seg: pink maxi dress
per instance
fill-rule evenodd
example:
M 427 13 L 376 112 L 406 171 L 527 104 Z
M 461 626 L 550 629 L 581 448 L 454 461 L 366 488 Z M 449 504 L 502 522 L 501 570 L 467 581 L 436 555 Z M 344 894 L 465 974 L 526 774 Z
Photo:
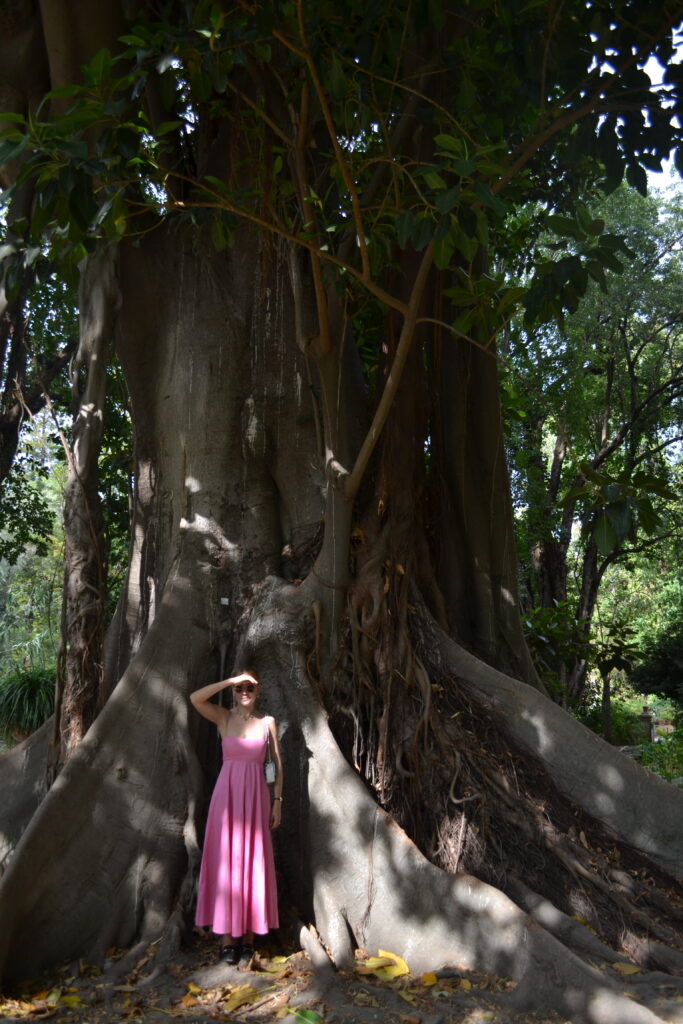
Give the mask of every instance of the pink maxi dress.
M 199 879 L 195 922 L 199 926 L 210 926 L 215 934 L 239 937 L 250 931 L 263 935 L 278 925 L 277 893 L 270 823 L 271 801 L 263 770 L 267 738 L 222 738 L 223 764 L 214 788 L 208 814 Z

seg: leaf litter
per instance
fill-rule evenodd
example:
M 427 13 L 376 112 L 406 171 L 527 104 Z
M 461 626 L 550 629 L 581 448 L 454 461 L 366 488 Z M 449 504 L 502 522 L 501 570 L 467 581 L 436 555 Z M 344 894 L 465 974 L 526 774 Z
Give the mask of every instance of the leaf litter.
M 270 955 L 260 950 L 250 972 L 218 963 L 216 938 L 196 931 L 174 960 L 154 979 L 144 977 L 144 970 L 152 965 L 151 953 L 125 978 L 113 973 L 123 951 L 110 951 L 104 971 L 82 960 L 63 969 L 57 976 L 40 980 L 0 997 L 0 1018 L 7 1022 L 51 1019 L 63 1024 L 166 1024 L 172 1017 L 186 1024 L 210 1024 L 214 1021 L 301 1024 L 570 1024 L 554 1013 L 514 1014 L 504 1000 L 516 987 L 513 982 L 455 966 L 445 970 L 412 975 L 407 961 L 389 950 L 358 951 L 353 969 L 336 972 L 332 982 L 322 985 L 310 961 L 301 950 L 286 955 Z M 634 972 L 630 964 L 611 964 L 618 976 L 625 977 Z

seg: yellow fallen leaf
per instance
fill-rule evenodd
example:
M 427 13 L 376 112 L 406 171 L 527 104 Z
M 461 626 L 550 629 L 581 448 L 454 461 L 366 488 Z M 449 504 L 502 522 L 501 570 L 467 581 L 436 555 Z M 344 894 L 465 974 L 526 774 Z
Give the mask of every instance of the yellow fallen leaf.
M 470 980 L 466 978 L 461 978 L 459 981 L 459 985 L 458 987 L 464 991 L 470 991 L 472 987 L 472 984 Z
M 408 1003 L 413 1006 L 418 1005 L 418 1001 L 415 995 L 409 992 L 401 990 L 398 990 L 398 995 L 402 998 Z
M 223 1003 L 223 1007 L 224 1012 L 229 1013 L 240 1006 L 252 1004 L 261 998 L 261 993 L 252 986 L 245 984 L 239 986 L 233 990 L 229 998 Z
M 408 973 L 408 968 L 404 961 L 390 953 L 380 950 L 380 956 L 370 956 L 364 961 L 356 964 L 355 970 L 360 974 L 372 974 L 380 980 L 389 981 Z
M 72 1009 L 83 1005 L 82 1001 L 78 995 L 62 995 L 59 1000 L 60 1005 L 64 1005 Z
M 623 975 L 633 975 L 640 972 L 640 968 L 636 964 L 621 962 L 616 962 L 611 965 L 614 970 Z
M 188 992 L 193 995 L 197 995 L 201 994 L 202 990 L 200 987 L 193 983 L 188 983 Z
M 292 969 L 285 966 L 281 963 L 265 963 L 261 962 L 259 966 L 259 971 L 272 974 L 274 977 L 274 981 L 291 974 Z
M 356 967 L 357 973 L 366 974 L 375 973 L 376 970 L 391 966 L 395 966 L 394 960 L 386 956 L 372 956 Z
M 410 973 L 408 965 L 405 960 L 396 954 L 385 950 L 379 949 L 378 952 L 380 957 L 390 958 L 400 970 L 400 975 L 408 974 Z
M 180 1000 L 181 1004 L 185 1007 L 191 1007 L 197 1005 L 197 999 L 192 993 L 188 992 Z
M 436 975 L 432 972 L 424 973 L 420 978 L 420 983 L 425 986 L 432 986 L 436 984 L 439 980 Z

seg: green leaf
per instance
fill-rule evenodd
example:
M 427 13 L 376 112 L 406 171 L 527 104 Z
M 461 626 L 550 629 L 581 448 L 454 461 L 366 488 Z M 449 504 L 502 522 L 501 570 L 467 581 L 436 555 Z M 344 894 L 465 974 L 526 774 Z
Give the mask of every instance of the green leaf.
M 439 134 L 435 136 L 436 144 L 450 151 L 458 153 L 462 152 L 462 143 L 459 139 L 447 134 Z
M 141 37 L 133 34 L 128 34 L 119 37 L 119 40 L 127 45 L 137 47 L 146 47 L 148 42 Z
M 46 99 L 68 99 L 79 95 L 83 92 L 83 87 L 75 84 L 71 84 L 56 88 L 47 94 Z
M 475 182 L 474 191 L 478 198 L 499 217 L 505 217 L 508 211 L 506 205 L 495 195 L 491 191 L 489 187 L 482 182 Z
M 466 205 L 461 205 L 458 209 L 457 215 L 460 226 L 465 234 L 471 238 L 476 238 L 478 224 L 476 215 L 472 209 Z
M 324 1019 L 323 1016 L 315 1011 L 308 1009 L 297 1009 L 288 1007 L 287 1009 L 288 1013 L 292 1015 L 299 1024 L 322 1024 Z
M 601 486 L 606 486 L 612 482 L 611 478 L 605 474 L 600 473 L 592 467 L 590 463 L 582 461 L 579 468 L 582 474 L 589 480 Z
M 602 265 L 593 260 L 586 263 L 586 269 L 591 278 L 598 283 L 603 293 L 607 293 L 608 289 L 605 274 Z
M 155 129 L 154 133 L 157 138 L 161 137 L 183 126 L 184 121 L 177 120 L 172 121 L 166 121 L 159 124 Z
M 470 159 L 468 160 L 456 160 L 451 163 L 451 169 L 457 174 L 462 177 L 468 177 L 475 171 L 477 166 L 476 161 Z
M 551 229 L 554 233 L 562 237 L 568 237 L 579 241 L 582 237 L 582 232 L 578 224 L 572 219 L 568 217 L 560 215 L 551 215 L 546 220 L 546 226 Z
M 215 190 L 224 195 L 228 195 L 228 189 L 224 180 L 212 175 L 206 175 L 205 179 Z
M 437 196 L 435 200 L 435 204 L 439 212 L 442 216 L 446 216 L 458 202 L 460 194 L 460 190 L 458 185 Z
M 654 494 L 667 500 L 674 501 L 677 497 L 676 493 L 667 485 L 666 479 L 639 469 L 634 475 L 632 479 L 632 484 L 638 488 Z
M 433 220 L 428 216 L 423 216 L 414 226 L 411 235 L 414 247 L 418 252 L 423 250 L 432 239 L 435 225 Z
M 637 189 L 642 196 L 647 196 L 647 174 L 644 168 L 638 164 L 628 164 L 626 172 L 626 178 L 629 184 Z
M 445 289 L 443 294 L 452 299 L 455 305 L 459 307 L 466 307 L 476 305 L 478 301 L 478 297 L 474 293 L 463 288 L 453 287 L 454 288 Z
M 29 141 L 28 136 L 22 136 L 19 140 L 7 138 L 0 143 L 0 166 L 5 164 L 14 159 L 26 150 Z
M 415 220 L 411 211 L 405 211 L 396 218 L 396 228 L 398 245 L 401 249 L 405 248 L 415 226 Z
M 625 500 L 617 502 L 612 502 L 606 506 L 605 511 L 617 537 L 621 540 L 627 536 L 631 528 L 632 522 L 632 510 L 629 502 Z
M 601 255 L 602 263 L 609 269 L 615 273 L 620 274 L 622 273 L 624 268 L 622 263 L 609 251 L 607 252 L 602 252 Z
M 429 188 L 436 190 L 439 189 L 446 189 L 446 184 L 441 175 L 434 171 L 427 171 L 423 176 L 425 181 Z
M 608 502 L 614 502 L 621 498 L 622 494 L 622 487 L 620 483 L 616 481 L 612 481 L 603 488 L 603 493 Z
M 602 514 L 597 520 L 593 529 L 593 536 L 599 552 L 604 556 L 610 554 L 616 547 L 618 540 L 617 536 L 609 520 L 605 514 Z
M 108 48 L 103 48 L 94 56 L 87 69 L 91 75 L 91 80 L 98 83 L 108 76 L 110 71 L 112 60 L 111 53 Z

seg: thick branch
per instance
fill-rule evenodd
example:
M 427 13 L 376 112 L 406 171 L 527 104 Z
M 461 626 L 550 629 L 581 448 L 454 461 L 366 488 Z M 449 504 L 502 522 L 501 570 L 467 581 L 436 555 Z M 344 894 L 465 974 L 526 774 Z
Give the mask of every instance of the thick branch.
M 406 312 L 395 357 L 371 425 L 362 446 L 353 469 L 345 482 L 344 493 L 347 500 L 354 500 L 364 473 L 388 415 L 398 388 L 414 335 L 418 318 L 418 314 L 432 262 L 434 247 L 433 239 L 425 250 L 415 280 Z

